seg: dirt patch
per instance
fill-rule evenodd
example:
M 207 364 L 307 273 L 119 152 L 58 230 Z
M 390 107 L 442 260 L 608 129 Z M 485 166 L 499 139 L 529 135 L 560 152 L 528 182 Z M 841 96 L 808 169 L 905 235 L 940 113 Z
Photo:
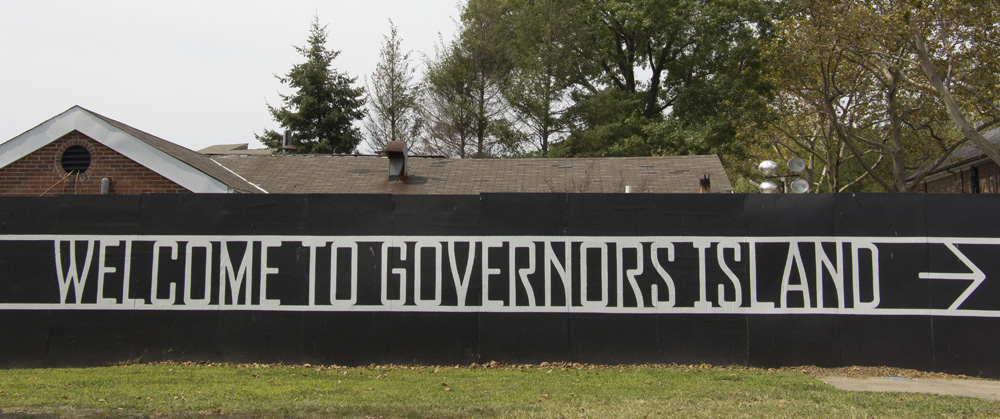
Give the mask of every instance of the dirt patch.
M 879 367 L 855 366 L 832 368 L 827 368 L 812 366 L 800 366 L 796 367 L 788 367 L 777 369 L 783 371 L 795 371 L 803 373 L 815 378 L 828 377 L 841 377 L 858 378 L 881 377 L 895 377 L 913 379 L 954 379 L 983 380 L 983 378 L 972 377 L 960 374 L 952 374 L 937 372 L 928 372 L 910 369 L 880 366 Z

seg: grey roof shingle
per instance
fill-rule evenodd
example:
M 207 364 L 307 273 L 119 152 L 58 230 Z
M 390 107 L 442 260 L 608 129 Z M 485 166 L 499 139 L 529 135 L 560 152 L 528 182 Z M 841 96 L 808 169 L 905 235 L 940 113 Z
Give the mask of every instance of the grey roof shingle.
M 238 154 L 245 155 L 249 154 L 266 155 L 275 154 L 269 149 L 249 149 L 249 143 L 241 143 L 237 144 L 213 145 L 199 150 L 197 152 L 205 155 L 228 154 Z
M 985 157 L 985 153 L 983 152 L 970 141 L 966 144 L 958 148 L 947 158 L 942 166 L 934 171 L 939 172 L 965 163 L 974 160 Z M 986 140 L 994 144 L 1000 144 L 1000 129 L 994 129 L 983 134 Z
M 628 157 L 618 158 L 530 159 L 452 159 L 409 157 L 406 181 L 390 181 L 388 175 L 388 158 L 374 156 L 318 155 L 238 155 L 227 154 L 210 156 L 217 162 L 271 193 L 331 193 L 444 194 L 590 192 L 603 193 L 624 192 L 626 184 L 635 192 L 664 193 L 698 193 L 699 179 L 706 173 L 710 176 L 713 192 L 732 192 L 732 186 L 717 156 Z
M 248 182 L 244 179 L 221 166 L 205 155 L 191 150 L 107 117 L 88 110 L 86 111 L 137 139 L 219 181 L 231 188 L 244 192 L 255 193 L 261 192 L 258 188 Z

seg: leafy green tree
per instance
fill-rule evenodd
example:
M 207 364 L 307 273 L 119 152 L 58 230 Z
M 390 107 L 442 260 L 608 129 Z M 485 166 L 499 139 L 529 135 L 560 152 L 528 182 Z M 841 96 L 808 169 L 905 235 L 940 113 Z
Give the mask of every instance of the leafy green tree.
M 762 104 L 756 98 L 769 87 L 760 80 L 760 43 L 769 35 L 773 4 L 765 0 L 744 0 L 721 2 L 690 0 L 605 0 L 582 2 L 587 26 L 574 33 L 586 39 L 577 44 L 578 73 L 572 78 L 576 87 L 571 134 L 561 150 L 574 150 L 568 155 L 638 155 L 728 151 L 734 134 L 733 121 L 744 117 Z M 619 107 L 618 115 L 610 119 L 587 112 L 607 113 L 602 108 L 609 105 Z M 586 104 L 591 100 L 597 101 L 598 105 Z
M 814 9 L 808 17 L 807 24 L 790 16 L 797 16 L 796 5 L 790 4 L 787 16 L 777 23 L 777 39 L 765 48 L 766 74 L 778 88 L 769 103 L 769 118 L 746 121 L 746 131 L 756 131 L 755 135 L 765 140 L 752 149 L 753 158 L 737 169 L 751 179 L 757 175 L 756 162 L 766 159 L 784 161 L 791 157 L 801 157 L 808 163 L 803 177 L 812 184 L 811 192 L 837 192 L 866 190 L 871 182 L 870 171 L 885 175 L 889 162 L 888 155 L 873 147 L 857 148 L 858 141 L 851 143 L 838 133 L 828 106 L 835 108 L 834 115 L 850 122 L 851 130 L 861 136 L 869 136 L 868 141 L 881 147 L 891 147 L 889 137 L 870 137 L 879 134 L 875 128 L 888 117 L 872 110 L 885 108 L 880 101 L 870 99 L 888 90 L 853 60 L 849 52 L 838 46 L 835 40 L 844 29 L 839 28 L 840 22 L 827 14 L 840 15 L 842 10 Z M 852 144 L 860 153 L 849 150 Z
M 424 127 L 421 145 L 427 153 L 461 158 L 472 157 L 474 153 L 476 110 L 471 92 L 469 70 L 461 63 L 460 58 L 454 53 L 456 46 L 442 43 L 436 50 L 435 57 L 429 60 L 422 84 L 419 111 Z
M 649 155 L 647 151 L 638 151 L 629 145 L 629 140 L 642 137 L 644 128 L 650 121 L 640 114 L 643 101 L 642 94 L 610 88 L 586 93 L 577 91 L 572 94 L 573 103 L 567 111 L 565 117 L 571 128 L 567 139 L 554 145 L 548 156 L 555 157 L 611 156 Z
M 320 26 L 318 17 L 314 16 L 307 45 L 295 48 L 307 61 L 297 64 L 284 76 L 274 76 L 283 84 L 296 90 L 290 95 L 279 94 L 284 104 L 280 107 L 267 106 L 272 116 L 282 127 L 293 131 L 293 142 L 297 153 L 351 153 L 362 139 L 362 134 L 353 124 L 364 117 L 364 88 L 356 88 L 351 86 L 356 80 L 331 67 L 333 61 L 341 52 L 326 49 L 327 35 L 326 25 Z M 265 128 L 263 135 L 254 135 L 257 139 L 270 148 L 277 149 L 282 146 L 281 133 Z
M 413 82 L 414 69 L 411 64 L 409 53 L 402 50 L 401 43 L 396 26 L 390 20 L 390 34 L 386 37 L 380 53 L 380 60 L 370 80 L 368 103 L 369 112 L 364 124 L 367 134 L 367 142 L 373 150 L 383 150 L 389 141 L 411 141 L 417 135 L 419 128 L 417 116 L 417 90 Z
M 996 33 L 995 7 L 965 2 L 957 7 L 946 1 L 930 0 L 918 3 L 871 1 L 837 3 L 803 0 L 786 3 L 786 13 L 777 25 L 777 38 L 768 47 L 769 75 L 779 90 L 771 102 L 772 118 L 758 134 L 768 139 L 762 153 L 797 155 L 809 161 L 809 172 L 816 188 L 834 192 L 869 188 L 873 185 L 884 191 L 907 192 L 931 170 L 941 166 L 952 151 L 969 140 L 985 142 L 980 133 L 1000 121 L 997 91 L 1000 87 L 996 57 L 1000 50 L 987 34 Z M 971 114 L 976 126 L 965 117 Z
M 429 132 L 425 140 L 426 148 L 459 157 L 488 158 L 519 153 L 523 138 L 508 119 L 510 107 L 503 95 L 509 80 L 511 65 L 507 50 L 512 35 L 507 4 L 491 0 L 470 0 L 463 11 L 458 39 L 441 48 L 434 62 L 429 63 L 424 88 L 429 95 L 424 102 Z
M 506 49 L 510 57 L 512 69 L 503 95 L 511 107 L 513 124 L 523 131 L 537 149 L 538 154 L 546 156 L 550 142 L 561 140 L 569 128 L 565 116 L 569 107 L 574 75 L 577 71 L 575 52 L 578 48 L 573 43 L 581 39 L 572 35 L 583 25 L 582 12 L 585 6 L 576 0 L 508 0 L 511 25 L 513 30 L 510 46 Z
M 465 100 L 451 102 L 453 110 L 466 103 L 471 111 L 475 143 L 463 155 L 480 156 L 518 154 L 529 150 L 545 156 L 645 155 L 720 152 L 738 155 L 741 149 L 735 140 L 737 120 L 752 118 L 763 105 L 762 95 L 769 87 L 760 76 L 760 45 L 771 33 L 771 20 L 774 3 L 770 0 L 734 0 L 719 2 L 688 0 L 468 0 L 463 10 L 459 37 L 449 46 L 448 59 L 439 61 L 461 69 L 455 71 L 444 65 L 431 66 L 438 74 L 430 74 L 424 81 L 440 83 L 430 90 L 440 92 L 444 85 L 465 96 Z M 461 81 L 452 79 L 441 85 L 443 74 L 467 77 Z
M 995 163 L 1000 165 L 1000 147 L 985 140 L 982 132 L 1000 124 L 1000 41 L 1000 27 L 995 13 L 1000 6 L 999 1 L 974 1 L 968 0 L 952 1 L 935 0 L 914 3 L 913 8 L 902 10 L 902 19 L 910 29 L 911 47 L 926 81 L 925 87 L 934 90 L 951 121 L 964 138 L 972 142 Z

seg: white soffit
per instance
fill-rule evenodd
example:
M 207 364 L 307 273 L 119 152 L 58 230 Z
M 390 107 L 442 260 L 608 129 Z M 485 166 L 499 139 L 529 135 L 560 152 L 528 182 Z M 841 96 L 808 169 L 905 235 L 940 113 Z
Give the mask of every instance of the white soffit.
M 128 134 L 79 106 L 74 107 L 28 131 L 0 145 L 0 167 L 5 167 L 71 132 L 76 130 L 183 187 L 195 193 L 226 193 L 231 191 L 228 186 L 212 177 Z

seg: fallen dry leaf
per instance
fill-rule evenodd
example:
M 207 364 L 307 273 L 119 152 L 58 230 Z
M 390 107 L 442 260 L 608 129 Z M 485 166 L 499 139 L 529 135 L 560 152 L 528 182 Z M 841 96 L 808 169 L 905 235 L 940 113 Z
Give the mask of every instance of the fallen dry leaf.
M 449 387 L 447 387 L 443 390 L 447 392 L 449 392 L 453 390 Z

